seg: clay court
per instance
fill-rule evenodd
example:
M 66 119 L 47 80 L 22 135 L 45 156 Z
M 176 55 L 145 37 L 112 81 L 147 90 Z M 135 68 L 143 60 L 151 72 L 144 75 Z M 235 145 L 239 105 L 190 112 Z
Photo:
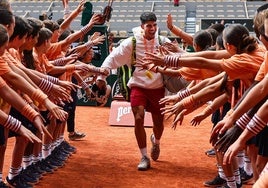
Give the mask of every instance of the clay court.
M 106 107 L 78 106 L 77 110 L 76 125 L 78 130 L 88 135 L 81 141 L 70 141 L 70 143 L 76 147 L 78 151 L 68 159 L 64 167 L 57 170 L 54 174 L 47 175 L 34 187 L 38 188 L 71 188 L 75 187 L 84 188 L 149 188 L 203 188 L 203 182 L 215 177 L 216 173 L 215 158 L 210 158 L 205 155 L 205 151 L 211 147 L 208 142 L 211 128 L 210 118 L 208 118 L 200 125 L 196 127 L 191 127 L 190 122 L 191 116 L 186 117 L 182 126 L 177 127 L 175 131 L 171 129 L 169 121 L 165 121 L 165 129 L 161 143 L 161 153 L 158 162 L 151 162 L 152 169 L 142 172 L 136 170 L 140 157 L 139 151 L 135 140 L 133 127 L 110 126 L 108 123 L 110 108 Z M 14 140 L 10 139 L 8 143 L 8 148 L 3 177 L 6 177 L 11 156 L 11 150 Z M 152 131 L 151 127 L 146 129 L 148 139 Z M 242 186 L 248 188 L 253 185 Z M 147 140 L 150 149 L 151 143 Z M 193 113 L 195 115 L 198 111 Z

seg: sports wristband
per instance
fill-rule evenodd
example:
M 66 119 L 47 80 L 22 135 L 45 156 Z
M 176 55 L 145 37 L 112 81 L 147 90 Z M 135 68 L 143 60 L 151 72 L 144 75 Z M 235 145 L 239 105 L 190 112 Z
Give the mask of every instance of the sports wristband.
M 25 105 L 21 111 L 21 114 L 32 122 L 34 121 L 35 117 L 39 115 L 39 113 L 34 110 L 28 103 L 27 105 Z
M 242 129 L 244 130 L 249 122 L 250 122 L 251 119 L 246 113 L 236 121 L 237 126 L 238 126 Z
M 179 97 L 179 100 L 181 100 L 191 95 L 190 91 L 188 91 L 190 90 L 186 88 L 185 90 L 181 91 L 180 91 L 177 93 Z
M 59 83 L 59 79 L 55 77 L 47 75 L 47 78 L 46 79 L 50 82 L 55 83 L 53 84 L 58 84 Z
M 166 66 L 173 67 L 178 67 L 179 65 L 179 60 L 180 56 L 176 55 L 165 55 L 164 58 L 164 62 Z
M 22 125 L 20 121 L 9 115 L 8 116 L 7 120 L 3 126 L 15 132 L 19 132 L 18 131 Z
M 36 89 L 32 94 L 31 98 L 41 104 L 43 104 L 46 98 L 48 98 L 48 96 L 43 93 L 40 89 Z
M 42 77 L 40 84 L 38 86 L 41 90 L 47 93 L 48 93 L 52 90 L 53 84 L 54 83 L 52 83 L 47 80 L 43 78 Z
M 193 96 L 194 95 L 190 95 L 190 96 L 185 98 L 182 100 L 182 104 L 185 109 L 189 109 L 195 106 L 195 100 Z

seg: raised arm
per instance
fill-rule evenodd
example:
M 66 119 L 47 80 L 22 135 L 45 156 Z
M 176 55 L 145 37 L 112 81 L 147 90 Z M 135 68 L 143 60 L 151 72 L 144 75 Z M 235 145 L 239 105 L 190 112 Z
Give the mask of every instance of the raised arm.
M 72 11 L 72 12 L 66 19 L 65 18 L 63 22 L 60 26 L 60 33 L 61 33 L 68 28 L 69 28 L 69 27 L 71 23 L 84 9 L 84 5 L 86 1 L 85 0 L 81 0 L 78 5 L 76 9 Z
M 188 44 L 192 46 L 193 46 L 193 36 L 185 32 L 178 27 L 173 24 L 172 14 L 171 16 L 170 12 L 167 17 L 167 26 L 170 31 L 181 38 L 182 39 Z
M 65 47 L 76 41 L 85 35 L 91 30 L 94 25 L 99 19 L 99 15 L 95 14 L 94 13 L 92 17 L 89 22 L 89 23 L 80 30 L 74 33 L 73 33 L 70 35 L 65 39 L 61 41 L 60 42 L 62 46 L 63 49 Z

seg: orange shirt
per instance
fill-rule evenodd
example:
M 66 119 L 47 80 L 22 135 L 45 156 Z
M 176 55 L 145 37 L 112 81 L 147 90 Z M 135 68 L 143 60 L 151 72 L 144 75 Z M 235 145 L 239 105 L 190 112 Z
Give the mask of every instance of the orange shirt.
M 5 81 L 1 76 L 0 78 L 0 88 L 1 88 L 7 85 Z
M 49 48 L 47 53 L 46 54 L 47 59 L 51 60 L 49 61 L 55 60 L 59 58 L 61 58 L 65 56 L 65 53 L 62 51 L 61 44 L 58 42 L 54 43 L 52 43 L 50 48 Z M 66 72 L 59 76 L 59 78 L 60 80 L 71 81 L 73 71 L 72 73 L 70 73 Z
M 13 60 L 12 62 L 16 65 L 22 65 L 21 58 L 21 56 L 17 50 L 13 48 L 9 48 L 8 51 L 10 55 L 9 56 L 10 59 L 14 59 Z
M 0 99 L 0 109 L 6 113 L 8 114 L 10 110 L 11 106 L 1 98 Z M 0 88 L 1 88 L 7 85 L 3 78 L 1 76 L 0 78 Z
M 256 81 L 261 81 L 267 74 L 268 76 L 268 52 L 265 53 L 264 61 L 261 65 L 261 66 L 255 78 Z
M 54 65 L 51 64 L 47 58 L 45 54 L 41 54 L 41 55 L 37 53 L 35 49 L 33 50 L 34 64 L 35 66 L 37 71 L 41 72 L 45 74 L 47 74 L 47 72 L 48 72 L 52 69 Z
M 266 51 L 265 49 L 259 46 L 256 50 L 250 53 L 245 53 L 233 55 L 231 58 L 227 59 L 223 59 L 222 63 L 221 65 L 223 69 L 228 75 L 228 79 L 231 80 L 239 79 L 242 80 L 246 87 L 247 88 L 251 85 L 264 59 L 264 55 Z
M 8 57 L 9 54 L 7 50 L 6 50 L 4 54 L 0 57 L 0 76 L 9 72 L 12 71 L 10 67 L 9 68 L 8 63 L 10 63 L 10 59 Z
M 46 54 L 47 59 L 52 60 L 54 60 L 58 58 L 63 57 L 62 54 L 62 49 L 60 43 L 56 42 L 58 43 L 52 43 Z
M 49 73 L 55 66 L 49 62 L 48 57 L 47 59 L 46 54 L 37 54 L 36 50 L 34 48 L 33 53 L 33 55 L 35 63 L 36 70 L 45 74 Z M 70 68 L 64 73 L 60 75 L 59 79 L 64 80 L 71 81 L 71 77 L 73 73 L 75 70 L 74 64 L 70 65 L 65 65 Z
M 218 74 L 219 73 L 213 70 L 207 69 L 202 69 L 186 67 L 183 67 L 178 70 L 180 74 L 184 79 L 188 81 L 197 80 L 201 80 L 212 77 Z
M 8 64 L 11 63 L 13 63 L 16 61 L 12 62 L 12 61 L 11 57 L 8 51 L 6 49 L 5 52 L 0 58 L 0 76 L 10 72 L 12 71 Z M 1 99 L 0 100 L 0 109 L 4 111 L 5 113 L 9 113 L 11 106 L 6 102 Z M 2 78 L 1 76 L 0 79 L 1 77 L 1 82 L 0 86 L 3 87 L 4 87 L 6 83 Z

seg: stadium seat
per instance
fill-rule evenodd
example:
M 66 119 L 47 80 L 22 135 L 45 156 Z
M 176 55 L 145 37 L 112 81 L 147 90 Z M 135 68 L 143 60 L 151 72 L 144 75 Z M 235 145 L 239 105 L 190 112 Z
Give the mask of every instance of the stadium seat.
M 127 37 L 128 35 L 127 31 L 125 30 L 120 30 L 119 33 L 119 37 Z

